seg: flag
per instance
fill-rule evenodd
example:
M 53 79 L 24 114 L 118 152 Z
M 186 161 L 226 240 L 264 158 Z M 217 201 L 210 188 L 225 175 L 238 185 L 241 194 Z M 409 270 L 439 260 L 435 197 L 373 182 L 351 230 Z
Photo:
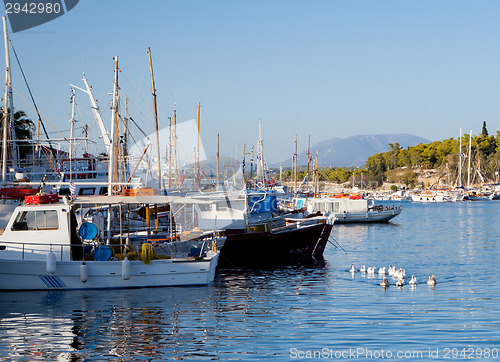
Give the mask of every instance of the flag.
M 71 195 L 74 195 L 76 191 L 76 185 L 72 180 L 69 185 L 69 187 Z

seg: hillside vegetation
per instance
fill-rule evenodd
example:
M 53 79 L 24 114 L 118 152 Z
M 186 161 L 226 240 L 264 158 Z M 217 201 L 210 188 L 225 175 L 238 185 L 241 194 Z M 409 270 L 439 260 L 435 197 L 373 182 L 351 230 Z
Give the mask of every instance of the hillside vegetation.
M 466 184 L 470 165 L 470 178 L 471 184 L 480 184 L 497 182 L 500 169 L 500 131 L 496 131 L 496 135 L 489 135 L 484 121 L 481 134 L 475 136 L 463 135 L 461 140 L 462 146 L 460 150 L 460 140 L 454 138 L 403 148 L 397 143 L 388 143 L 388 151 L 375 154 L 371 156 L 366 160 L 364 168 L 319 168 L 319 181 L 326 181 L 342 183 L 352 182 L 354 177 L 355 185 L 376 188 L 384 182 L 398 183 L 412 187 L 422 184 L 422 177 L 430 177 L 434 175 L 434 181 L 442 186 L 449 184 L 459 186 L 459 159 L 462 167 L 462 185 Z M 284 180 L 290 180 L 294 177 L 292 171 L 286 171 L 283 175 Z M 304 178 L 306 171 L 302 169 L 297 176 L 299 182 Z M 469 158 L 469 142 L 470 144 L 470 161 Z

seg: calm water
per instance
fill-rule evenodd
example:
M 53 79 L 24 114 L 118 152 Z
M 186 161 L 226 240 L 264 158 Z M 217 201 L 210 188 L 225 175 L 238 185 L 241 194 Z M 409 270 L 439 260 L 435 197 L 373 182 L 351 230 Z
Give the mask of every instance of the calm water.
M 188 359 L 250 360 L 265 359 L 276 360 L 323 359 L 327 358 L 368 360 L 392 357 L 393 361 L 408 358 L 424 360 L 451 360 L 479 357 L 483 360 L 500 358 L 500 283 L 497 271 L 500 258 L 500 202 L 465 202 L 454 204 L 423 205 L 404 203 L 404 212 L 390 224 L 335 226 L 333 235 L 347 252 L 329 245 L 325 251 L 325 264 L 313 268 L 293 267 L 245 272 L 222 272 L 212 286 L 108 291 L 36 292 L 0 293 L 0 359 L 25 361 L 40 360 L 95 360 L 138 361 Z M 416 288 L 391 286 L 385 290 L 377 284 L 382 280 L 378 275 L 372 278 L 347 272 L 352 262 L 359 268 L 362 264 L 379 267 L 391 264 L 406 269 L 407 275 L 415 275 L 421 283 Z M 432 273 L 439 282 L 434 289 L 424 283 Z

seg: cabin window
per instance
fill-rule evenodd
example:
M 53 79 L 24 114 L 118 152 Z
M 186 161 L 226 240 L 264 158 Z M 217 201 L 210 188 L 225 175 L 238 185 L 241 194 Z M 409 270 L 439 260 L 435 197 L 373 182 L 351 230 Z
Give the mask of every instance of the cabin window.
M 13 225 L 11 229 L 13 231 L 40 230 L 56 230 L 59 228 L 58 223 L 58 216 L 56 210 L 42 210 L 38 211 L 23 211 L 18 214 Z
M 200 204 L 198 205 L 201 211 L 211 211 L 212 207 L 212 205 L 210 204 Z
M 227 210 L 227 204 L 225 203 L 217 203 L 216 206 L 216 210 L 219 211 Z
M 91 187 L 86 187 L 88 188 L 81 188 L 79 191 L 79 195 L 94 195 L 95 192 L 95 188 Z

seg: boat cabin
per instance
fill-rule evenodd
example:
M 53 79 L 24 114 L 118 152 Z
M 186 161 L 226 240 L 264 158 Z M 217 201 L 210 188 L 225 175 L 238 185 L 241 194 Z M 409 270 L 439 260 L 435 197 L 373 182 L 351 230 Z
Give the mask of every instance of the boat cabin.
M 70 209 L 70 205 L 63 203 L 54 203 L 52 204 L 29 204 L 16 207 L 2 235 L 0 235 L 0 258 L 4 259 L 27 260 L 45 260 L 47 254 L 51 251 L 55 253 L 58 260 L 72 260 L 81 259 L 83 254 L 82 243 L 76 232 L 77 225 L 76 218 Z

